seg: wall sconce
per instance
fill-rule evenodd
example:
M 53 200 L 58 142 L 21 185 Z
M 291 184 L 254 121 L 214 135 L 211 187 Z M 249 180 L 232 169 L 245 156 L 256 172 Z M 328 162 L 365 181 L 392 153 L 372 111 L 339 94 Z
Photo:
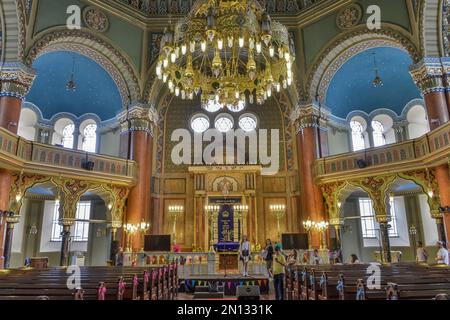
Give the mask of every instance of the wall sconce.
M 31 227 L 30 225 L 29 234 L 29 235 L 34 236 L 36 235 L 38 231 L 36 225 L 32 225 Z

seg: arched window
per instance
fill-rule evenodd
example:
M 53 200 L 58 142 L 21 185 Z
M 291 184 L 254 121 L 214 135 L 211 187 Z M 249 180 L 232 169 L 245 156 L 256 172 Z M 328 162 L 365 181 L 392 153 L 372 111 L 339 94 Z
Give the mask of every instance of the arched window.
M 65 126 L 62 133 L 62 143 L 63 147 L 68 148 L 73 148 L 74 138 L 74 132 L 75 128 L 74 124 L 69 124 Z
M 233 119 L 230 115 L 226 114 L 219 114 L 216 119 L 215 122 L 215 128 L 219 131 L 223 133 L 225 133 L 232 129 L 233 129 L 234 123 Z
M 350 124 L 351 129 L 352 133 L 352 137 L 353 151 L 357 151 L 365 149 L 365 142 L 363 134 L 364 130 L 363 129 L 363 125 L 358 121 L 351 121 Z
M 377 147 L 382 146 L 386 144 L 386 140 L 384 134 L 384 127 L 382 123 L 378 121 L 372 121 L 373 136 L 374 146 Z
M 97 134 L 96 135 L 97 125 L 95 124 L 88 124 L 84 129 L 83 133 L 83 137 L 82 150 L 88 152 L 95 152 L 96 148 Z
M 246 132 L 250 132 L 256 129 L 257 127 L 257 121 L 256 117 L 252 114 L 247 114 L 249 113 L 242 115 L 239 119 L 239 127 Z
M 191 120 L 191 128 L 197 133 L 202 133 L 206 131 L 209 128 L 210 124 L 208 117 L 202 114 L 196 114 L 198 115 L 194 115 Z

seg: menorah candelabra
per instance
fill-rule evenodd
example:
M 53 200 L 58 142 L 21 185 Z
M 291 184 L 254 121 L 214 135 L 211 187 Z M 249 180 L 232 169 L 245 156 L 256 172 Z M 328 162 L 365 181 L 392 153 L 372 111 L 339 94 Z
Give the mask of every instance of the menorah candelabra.
M 175 245 L 176 243 L 176 227 L 178 218 L 182 215 L 184 211 L 184 206 L 174 205 L 168 207 L 169 214 L 173 220 L 173 229 L 172 227 L 173 241 Z
M 273 216 L 276 218 L 277 222 L 277 236 L 281 241 L 281 237 L 280 220 L 285 216 L 286 210 L 286 206 L 283 204 L 279 204 L 281 205 L 275 204 L 277 205 L 270 205 L 270 207 L 269 208 Z

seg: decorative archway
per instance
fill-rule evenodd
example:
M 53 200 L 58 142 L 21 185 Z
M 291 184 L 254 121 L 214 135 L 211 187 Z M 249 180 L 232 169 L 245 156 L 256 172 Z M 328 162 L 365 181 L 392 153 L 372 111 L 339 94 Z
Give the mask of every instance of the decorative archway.
M 411 57 L 414 63 L 419 61 L 419 55 L 414 45 L 405 37 L 399 33 L 392 30 L 386 29 L 376 32 L 367 32 L 367 28 L 361 30 L 348 33 L 334 41 L 332 45 L 325 49 L 311 69 L 308 77 L 306 91 L 310 98 L 313 99 L 318 96 L 321 103 L 324 103 L 326 95 L 329 85 L 335 74 L 346 62 L 356 55 L 371 48 L 384 47 L 393 47 L 407 52 Z
M 136 71 L 129 59 L 120 52 L 112 45 L 105 40 L 98 37 L 87 30 L 56 30 L 52 29 L 40 37 L 32 46 L 28 52 L 26 59 L 26 63 L 31 66 L 34 60 L 40 56 L 47 53 L 57 51 L 70 51 L 81 54 L 95 61 L 106 70 L 116 84 L 120 93 L 124 108 L 128 106 L 130 102 L 140 100 L 140 86 Z

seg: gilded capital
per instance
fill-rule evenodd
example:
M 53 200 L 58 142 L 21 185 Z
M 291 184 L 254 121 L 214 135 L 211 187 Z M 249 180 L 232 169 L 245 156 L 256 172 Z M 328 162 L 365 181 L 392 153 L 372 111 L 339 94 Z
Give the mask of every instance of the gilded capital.
M 122 227 L 122 222 L 120 221 L 112 221 L 111 224 L 111 228 L 113 228 L 117 229 Z
M 23 100 L 26 95 L 29 91 L 34 80 L 36 76 L 35 72 L 30 68 L 26 66 L 21 62 L 17 62 L 11 63 L 3 62 L 0 66 L 0 96 L 15 97 Z
M 62 218 L 60 219 L 59 220 L 59 225 L 69 227 L 73 225 L 74 225 L 75 221 L 75 219 L 71 218 Z
M 410 67 L 410 73 L 413 79 L 418 87 L 424 95 L 435 92 L 441 92 L 445 91 L 444 76 L 444 70 L 442 62 L 440 58 L 425 58 L 417 64 Z
M 118 117 L 121 124 L 121 132 L 138 131 L 145 131 L 153 136 L 153 127 L 157 125 L 158 120 L 158 116 L 157 112 L 155 108 L 144 104 L 137 103 L 130 107 L 127 111 L 123 111 Z
M 298 133 L 301 129 L 312 127 L 326 129 L 327 125 L 328 118 L 331 112 L 326 108 L 319 106 L 315 103 L 298 104 L 290 115 L 291 122 L 295 124 Z

